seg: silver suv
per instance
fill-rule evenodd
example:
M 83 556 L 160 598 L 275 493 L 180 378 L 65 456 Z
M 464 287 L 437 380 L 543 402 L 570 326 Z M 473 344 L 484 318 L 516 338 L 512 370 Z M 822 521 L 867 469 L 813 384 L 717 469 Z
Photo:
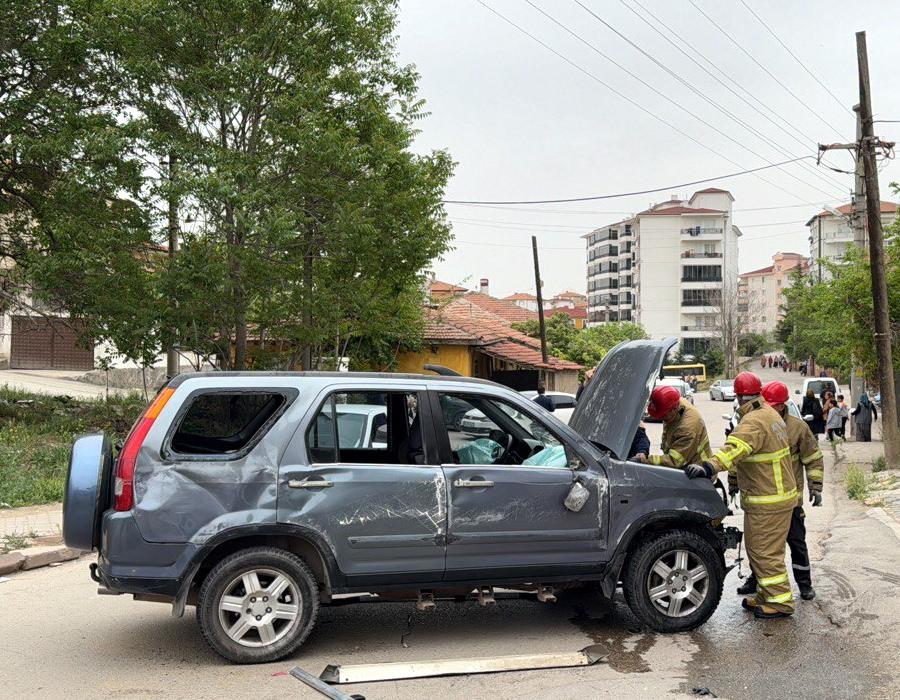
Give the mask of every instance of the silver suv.
M 720 526 L 728 510 L 709 479 L 689 480 L 681 471 L 627 462 L 626 458 L 654 381 L 673 341 L 630 341 L 611 350 L 584 391 L 568 426 L 519 393 L 490 382 L 466 378 L 364 373 L 205 373 L 180 375 L 166 385 L 133 427 L 114 461 L 109 440 L 102 433 L 78 437 L 72 449 L 64 508 L 64 536 L 68 546 L 100 552 L 90 572 L 104 594 L 132 594 L 135 599 L 170 602 L 177 616 L 194 604 L 204 638 L 224 658 L 241 663 L 272 661 L 295 652 L 310 633 L 320 605 L 332 604 L 338 594 L 370 594 L 417 600 L 420 608 L 473 596 L 486 605 L 498 586 L 552 601 L 554 586 L 591 581 L 609 598 L 621 583 L 628 604 L 643 624 L 658 631 L 684 631 L 705 623 L 719 602 L 726 569 L 722 552 L 741 536 Z M 460 418 L 473 410 L 485 418 L 478 432 L 464 430 Z

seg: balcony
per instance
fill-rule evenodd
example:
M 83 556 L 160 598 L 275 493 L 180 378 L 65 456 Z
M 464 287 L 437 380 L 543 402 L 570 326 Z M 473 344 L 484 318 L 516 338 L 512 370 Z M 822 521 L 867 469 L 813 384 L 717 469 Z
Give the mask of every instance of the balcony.
M 681 253 L 680 257 L 684 260 L 686 259 L 696 263 L 701 264 L 708 260 L 721 260 L 723 256 L 722 252 L 705 252 L 690 250 L 686 250 Z
M 690 275 L 682 275 L 681 280 L 682 283 L 721 283 L 723 279 L 721 275 L 707 276 L 700 278 Z
M 689 239 L 697 239 L 697 238 L 710 240 L 715 238 L 719 238 L 723 235 L 724 229 L 720 227 L 708 227 L 694 226 L 696 227 L 682 228 L 681 231 L 682 236 Z

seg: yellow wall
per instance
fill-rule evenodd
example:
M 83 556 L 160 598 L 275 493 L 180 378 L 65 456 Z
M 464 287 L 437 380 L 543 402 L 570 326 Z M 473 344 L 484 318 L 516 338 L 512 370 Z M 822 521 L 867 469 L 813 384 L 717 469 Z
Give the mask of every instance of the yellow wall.
M 462 345 L 427 345 L 417 352 L 404 352 L 399 354 L 397 358 L 397 372 L 420 373 L 424 372 L 424 364 L 435 364 L 447 367 L 465 376 L 472 376 L 472 355 L 470 347 Z

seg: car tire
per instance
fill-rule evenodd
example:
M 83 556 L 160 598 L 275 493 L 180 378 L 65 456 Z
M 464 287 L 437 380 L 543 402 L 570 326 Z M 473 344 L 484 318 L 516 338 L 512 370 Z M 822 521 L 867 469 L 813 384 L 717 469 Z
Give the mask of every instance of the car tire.
M 695 629 L 708 620 L 715 610 L 721 598 L 725 573 L 721 554 L 702 535 L 686 530 L 673 530 L 653 537 L 644 542 L 630 555 L 623 580 L 623 589 L 628 607 L 644 625 L 658 632 L 681 632 Z M 650 592 L 658 593 L 665 579 L 659 574 L 658 563 L 674 564 L 679 556 L 686 556 L 688 564 L 682 569 L 671 565 L 672 585 L 666 586 L 666 598 L 654 600 Z M 701 565 L 706 578 L 688 582 L 681 580 L 679 571 L 698 572 Z M 674 605 L 675 598 L 682 598 L 674 615 L 663 609 Z M 681 594 L 679 584 L 683 584 L 689 590 Z M 696 589 L 697 593 L 694 600 L 684 595 L 691 596 Z M 669 593 L 674 588 L 680 592 L 673 594 Z
M 319 607 L 318 587 L 315 577 L 305 562 L 295 554 L 273 547 L 255 547 L 239 551 L 223 559 L 209 572 L 200 589 L 197 606 L 197 619 L 205 640 L 220 655 L 233 663 L 244 664 L 271 662 L 285 657 L 296 651 L 307 638 L 315 624 Z M 247 591 L 247 582 L 251 583 L 258 591 Z M 271 601 L 264 594 L 271 591 L 276 594 Z M 234 609 L 238 600 L 242 601 L 239 610 Z M 237 640 L 233 637 L 243 635 Z

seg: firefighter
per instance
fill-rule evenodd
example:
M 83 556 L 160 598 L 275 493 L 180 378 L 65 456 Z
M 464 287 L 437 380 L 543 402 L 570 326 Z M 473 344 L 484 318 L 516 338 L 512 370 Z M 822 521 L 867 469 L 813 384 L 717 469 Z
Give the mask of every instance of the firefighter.
M 680 469 L 684 469 L 688 466 L 698 467 L 709 460 L 711 456 L 707 431 L 699 411 L 681 397 L 680 391 L 673 386 L 663 385 L 653 388 L 648 406 L 648 412 L 651 417 L 664 423 L 661 445 L 662 454 L 654 454 L 642 460 L 650 464 Z M 689 473 L 689 477 L 702 475 Z
M 812 506 L 820 506 L 822 502 L 823 456 L 815 437 L 806 421 L 789 414 L 786 404 L 789 399 L 789 389 L 783 382 L 774 381 L 766 384 L 762 389 L 762 396 L 768 404 L 780 414 L 786 425 L 791 453 L 791 461 L 798 492 L 798 501 L 793 509 L 787 541 L 791 554 L 793 574 L 803 600 L 813 600 L 816 594 L 811 581 L 810 563 L 806 541 L 805 514 L 803 508 L 803 483 L 804 469 Z M 756 579 L 752 574 L 736 592 L 746 595 L 753 594 L 756 588 Z
M 787 429 L 780 415 L 765 402 L 761 395 L 761 381 L 754 373 L 740 372 L 733 383 L 738 400 L 740 421 L 727 438 L 724 446 L 713 455 L 710 466 L 713 471 L 729 471 L 729 491 L 734 494 L 739 490 L 744 511 L 744 533 L 749 563 L 757 582 L 755 596 L 743 599 L 742 605 L 760 619 L 787 617 L 794 613 L 794 603 L 785 563 L 785 545 L 794 507 L 798 496 L 794 474 L 790 461 L 790 450 Z

